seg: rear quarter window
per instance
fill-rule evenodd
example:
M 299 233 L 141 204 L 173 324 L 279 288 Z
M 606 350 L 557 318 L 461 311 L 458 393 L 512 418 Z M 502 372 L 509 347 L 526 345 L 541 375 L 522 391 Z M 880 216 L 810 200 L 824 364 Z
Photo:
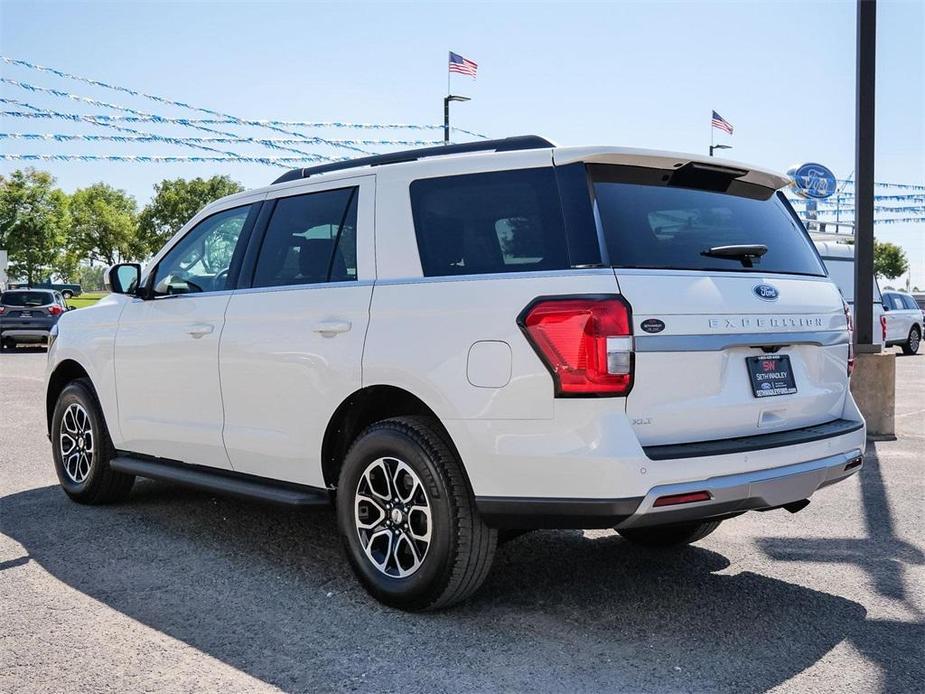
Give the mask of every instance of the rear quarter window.
M 411 183 L 410 192 L 415 230 L 424 276 L 438 276 L 568 269 L 571 265 L 555 174 L 549 167 L 543 168 L 461 175 L 417 180 Z

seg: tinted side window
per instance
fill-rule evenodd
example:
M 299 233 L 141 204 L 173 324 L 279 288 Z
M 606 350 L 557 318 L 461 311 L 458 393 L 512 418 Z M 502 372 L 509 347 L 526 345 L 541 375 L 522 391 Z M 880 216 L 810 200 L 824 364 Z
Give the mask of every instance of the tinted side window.
M 436 276 L 566 269 L 570 267 L 568 248 L 554 172 L 551 168 L 540 168 L 416 180 L 411 184 L 410 191 L 415 230 L 424 276 Z
M 358 188 L 352 187 L 278 199 L 267 229 L 256 264 L 253 287 L 294 285 L 357 280 L 356 239 Z
M 213 292 L 233 288 L 229 280 L 232 262 L 239 238 L 253 206 L 249 205 L 217 213 L 200 222 L 163 257 L 156 270 L 154 289 L 155 295 Z
M 919 308 L 917 304 L 911 296 L 901 295 L 906 308 L 914 310 Z

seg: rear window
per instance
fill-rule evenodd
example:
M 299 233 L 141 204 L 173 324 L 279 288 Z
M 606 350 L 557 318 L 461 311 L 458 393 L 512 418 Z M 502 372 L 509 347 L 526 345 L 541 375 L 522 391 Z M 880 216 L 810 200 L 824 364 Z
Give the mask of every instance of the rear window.
M 29 291 L 27 292 L 4 292 L 0 298 L 0 304 L 7 306 L 19 307 L 40 306 L 56 303 L 51 292 L 35 291 Z
M 807 235 L 778 194 L 746 197 L 707 190 L 635 183 L 622 180 L 618 167 L 590 166 L 594 192 L 611 264 L 621 268 L 678 269 L 707 271 L 747 271 L 763 273 L 784 273 L 822 276 L 825 272 Z M 710 257 L 702 254 L 712 248 L 739 245 L 765 245 L 768 252 L 753 261 L 753 267 L 747 267 L 738 257 Z
M 424 276 L 437 276 L 567 269 L 571 266 L 555 175 L 552 168 L 543 168 L 483 173 L 417 180 L 411 184 L 410 191 L 415 229 Z

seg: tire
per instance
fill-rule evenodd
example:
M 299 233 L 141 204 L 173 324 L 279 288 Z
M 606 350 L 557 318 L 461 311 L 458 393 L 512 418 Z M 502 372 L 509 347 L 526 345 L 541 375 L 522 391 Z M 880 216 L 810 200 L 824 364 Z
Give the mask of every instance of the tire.
M 67 385 L 59 395 L 52 417 L 52 444 L 55 469 L 62 488 L 71 499 L 79 503 L 91 505 L 110 503 L 121 500 L 127 497 L 134 482 L 134 476 L 112 470 L 109 464 L 114 452 L 102 412 L 93 387 L 87 379 L 78 379 Z
M 63 298 L 67 300 L 73 298 L 73 292 L 69 290 L 65 290 L 61 292 Z
M 721 521 L 717 520 L 672 525 L 638 528 L 617 529 L 618 533 L 631 543 L 648 547 L 668 547 L 689 544 L 700 540 L 710 534 L 720 525 Z
M 921 333 L 918 326 L 913 326 L 910 330 L 910 332 L 906 342 L 901 345 L 902 350 L 905 355 L 915 355 L 918 351 L 921 341 Z
M 491 567 L 497 543 L 497 531 L 486 526 L 479 515 L 459 459 L 440 434 L 433 419 L 422 417 L 400 417 L 373 423 L 354 441 L 346 456 L 340 474 L 337 493 L 337 517 L 342 541 L 355 575 L 371 595 L 387 605 L 412 611 L 440 609 L 465 600 L 479 588 Z M 393 481 L 386 486 L 386 476 Z

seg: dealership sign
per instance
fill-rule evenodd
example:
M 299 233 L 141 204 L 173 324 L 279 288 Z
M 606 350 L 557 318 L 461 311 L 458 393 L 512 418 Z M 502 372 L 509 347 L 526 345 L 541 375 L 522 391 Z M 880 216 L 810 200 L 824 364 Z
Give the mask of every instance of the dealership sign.
M 817 163 L 806 163 L 787 172 L 793 181 L 793 187 L 796 193 L 802 197 L 817 199 L 827 198 L 835 193 L 837 184 L 834 173 L 826 167 Z

